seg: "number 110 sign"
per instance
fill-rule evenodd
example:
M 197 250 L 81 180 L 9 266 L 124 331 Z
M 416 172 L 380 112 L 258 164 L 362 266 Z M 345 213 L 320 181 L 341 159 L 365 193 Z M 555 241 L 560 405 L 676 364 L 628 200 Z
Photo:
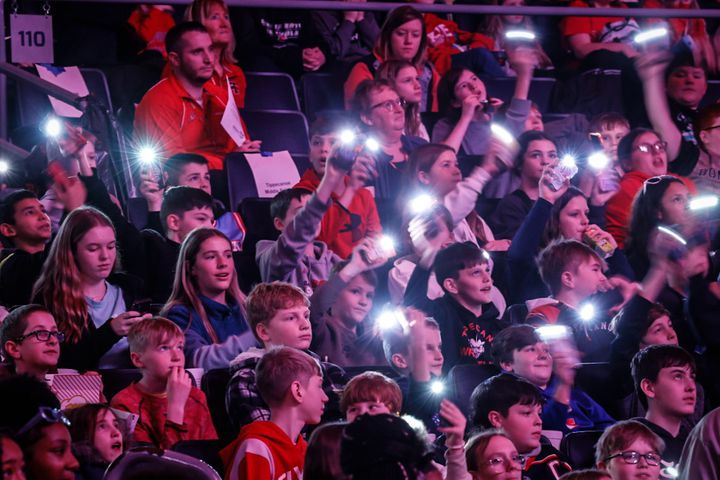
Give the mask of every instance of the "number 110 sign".
M 53 44 L 52 17 L 43 15 L 15 15 L 11 14 L 10 19 L 11 41 L 11 48 L 12 62 L 17 63 L 53 63 Z

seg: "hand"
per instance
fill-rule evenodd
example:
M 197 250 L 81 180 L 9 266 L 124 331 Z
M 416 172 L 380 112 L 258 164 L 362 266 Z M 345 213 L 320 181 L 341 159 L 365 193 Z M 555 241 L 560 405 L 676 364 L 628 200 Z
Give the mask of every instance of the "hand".
M 361 153 L 357 158 L 352 168 L 349 173 L 349 180 L 348 187 L 354 190 L 357 190 L 367 184 L 371 179 L 374 180 L 378 176 L 374 157 Z
M 343 279 L 348 281 L 360 273 L 380 267 L 387 262 L 389 258 L 387 254 L 377 243 L 378 239 L 370 237 L 365 237 L 354 247 L 348 265 L 341 271 Z
M 447 399 L 443 399 L 440 404 L 440 417 L 446 421 L 448 425 L 443 427 L 439 427 L 438 430 L 446 435 L 446 440 L 445 444 L 449 447 L 458 447 L 463 445 L 464 441 L 464 435 L 467 421 L 465 416 L 459 408 L 453 403 Z
M 489 149 L 485 155 L 481 167 L 488 173 L 493 176 L 513 166 L 515 157 L 519 150 L 519 144 L 515 141 L 508 145 L 493 135 L 491 138 Z
M 576 372 L 576 362 L 578 358 L 578 352 L 567 351 L 563 350 L 557 350 L 553 349 L 552 353 L 553 365 L 553 372 L 558 381 L 563 384 L 571 387 L 574 383 Z
M 326 61 L 325 57 L 323 53 L 319 48 L 315 47 L 316 48 L 307 48 L 303 49 L 302 53 L 302 57 L 303 65 L 304 69 L 310 71 L 315 71 L 322 67 Z
M 79 173 L 84 176 L 88 177 L 93 175 L 93 169 L 97 167 L 97 156 L 94 144 L 88 141 L 79 151 L 76 155 L 79 167 Z
M 599 174 L 593 176 L 593 180 L 591 192 L 590 197 L 590 205 L 599 207 L 604 205 L 615 195 L 616 191 L 603 192 L 600 188 L 600 182 L 601 176 L 608 175 L 604 172 L 600 172 Z
M 65 210 L 69 212 L 81 206 L 85 203 L 87 196 L 87 190 L 82 182 L 78 177 L 72 176 L 74 177 L 58 177 L 52 187 L 56 193 L 59 200 L 63 205 Z
M 141 194 L 146 200 L 148 204 L 148 212 L 159 212 L 163 198 L 163 191 L 156 180 L 155 176 L 146 171 L 141 171 L 140 174 L 141 183 L 139 189 Z
M 620 276 L 614 276 L 607 279 L 607 285 L 608 289 L 614 289 L 619 292 L 623 299 L 620 304 L 612 306 L 609 310 L 609 313 L 613 314 L 617 313 L 639 292 L 641 288 L 639 284 L 635 282 L 632 282 Z
M 617 248 L 617 243 L 613 236 L 607 232 L 603 230 L 598 226 L 594 224 L 590 224 L 586 229 L 584 233 L 593 240 L 599 244 L 602 240 L 607 241 L 613 248 L 613 252 L 609 255 L 612 255 Z
M 168 409 L 167 412 L 167 420 L 177 424 L 183 425 L 184 419 L 184 412 L 186 403 L 192 388 L 192 382 L 189 375 L 181 365 L 177 367 L 172 367 L 170 374 L 168 378 L 166 388 Z
M 110 320 L 112 330 L 119 336 L 126 336 L 132 326 L 142 320 L 153 317 L 151 314 L 143 314 L 133 311 L 128 311 L 120 314 Z
M 62 122 L 63 133 L 57 139 L 57 143 L 61 153 L 64 156 L 72 156 L 77 154 L 89 141 L 82 135 L 82 128 L 74 126 L 68 122 Z
M 468 119 L 472 119 L 475 115 L 478 110 L 482 108 L 482 98 L 478 95 L 469 95 L 463 100 L 462 104 L 461 117 Z
M 508 51 L 508 61 L 511 67 L 518 75 L 525 74 L 531 74 L 538 63 L 538 56 L 535 48 L 519 47 Z
M 261 148 L 262 140 L 246 140 L 243 144 L 237 147 L 236 151 L 241 152 L 259 152 Z
M 566 192 L 569 186 L 569 180 L 566 179 L 558 191 L 555 191 L 551 186 L 551 180 L 554 174 L 554 167 L 549 165 L 544 168 L 539 184 L 539 197 L 553 204 Z
M 637 56 L 634 61 L 635 67 L 639 76 L 643 82 L 654 80 L 664 81 L 664 74 L 668 66 L 672 60 L 672 55 L 666 51 L 660 51 L 656 52 L 648 52 Z
M 358 20 L 358 16 L 360 12 L 356 11 L 346 11 L 342 13 L 345 20 L 352 23 L 356 23 Z
M 498 240 L 489 241 L 482 247 L 487 251 L 494 251 L 498 252 L 507 251 L 510 247 L 513 242 L 509 239 Z
M 429 241 L 427 232 L 431 230 L 437 231 L 436 220 L 432 218 L 428 219 L 423 219 L 416 217 L 409 222 L 408 231 L 413 247 L 420 258 L 418 263 L 424 268 L 429 269 L 433 262 L 436 255 L 443 247 L 441 236 L 436 235 Z
M 698 245 L 688 250 L 688 253 L 679 263 L 684 274 L 688 279 L 700 274 L 706 277 L 710 267 L 707 248 L 703 245 Z

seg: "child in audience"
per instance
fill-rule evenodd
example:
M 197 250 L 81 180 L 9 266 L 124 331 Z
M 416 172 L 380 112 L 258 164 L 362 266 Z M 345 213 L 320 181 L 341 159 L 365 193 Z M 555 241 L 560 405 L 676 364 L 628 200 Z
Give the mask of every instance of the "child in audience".
M 185 349 L 188 365 L 207 369 L 226 367 L 233 358 L 256 343 L 245 317 L 244 306 L 245 296 L 239 289 L 230 241 L 223 233 L 210 228 L 197 228 L 186 237 L 180 249 L 172 294 L 161 313 L 181 327 L 185 334 Z
M 528 381 L 508 373 L 502 373 L 483 382 L 475 388 L 471 396 L 472 413 L 469 419 L 473 427 L 483 429 L 498 428 L 510 438 L 522 459 L 522 471 L 530 480 L 556 479 L 571 468 L 556 449 L 545 439 L 541 435 L 543 424 L 541 416 L 543 399 L 539 390 Z
M 271 480 L 285 474 L 287 478 L 295 477 L 302 478 L 305 453 L 307 444 L 300 434 L 305 426 L 319 423 L 328 398 L 322 387 L 323 382 L 321 370 L 316 360 L 302 351 L 289 347 L 276 347 L 267 351 L 258 363 L 256 383 L 262 397 L 270 407 L 271 416 L 269 421 L 256 421 L 242 428 L 236 440 L 220 452 L 226 469 L 225 479 Z
M 308 480 L 350 480 L 350 477 L 344 474 L 340 462 L 341 453 L 340 449 L 346 423 L 342 422 L 324 424 L 315 429 L 311 435 L 308 441 L 307 449 L 303 474 L 303 479 Z
M 31 304 L 16 308 L 5 318 L 0 326 L 0 344 L 2 348 L 3 358 L 14 367 L 14 373 L 31 375 L 41 380 L 45 380 L 45 375 L 56 369 L 60 352 L 60 344 L 64 339 L 64 334 L 60 332 L 52 316 L 42 305 Z
M 327 280 L 332 266 L 341 259 L 329 249 L 326 243 L 316 240 L 324 216 L 331 204 L 333 192 L 343 184 L 347 173 L 331 161 L 326 161 L 323 177 L 314 193 L 300 188 L 293 188 L 279 192 L 273 199 L 270 208 L 275 228 L 281 232 L 277 240 L 260 240 L 256 247 L 256 257 L 262 280 L 267 282 L 276 280 L 288 282 L 298 286 L 309 295 L 321 283 Z M 362 170 L 364 178 L 372 178 L 374 170 L 370 159 L 360 155 L 354 167 Z
M 139 322 L 128 333 L 132 363 L 142 371 L 142 379 L 117 393 L 111 401 L 111 406 L 120 410 L 130 412 L 139 416 L 133 435 L 133 441 L 151 443 L 159 448 L 168 449 L 180 440 L 212 440 L 217 438 L 204 393 L 192 385 L 192 380 L 184 368 L 185 361 L 184 344 L 185 338 L 181 329 L 172 322 L 161 317 L 153 317 Z
M 364 238 L 379 235 L 382 231 L 376 205 L 371 192 L 363 186 L 367 180 L 363 174 L 362 162 L 352 169 L 342 182 L 337 185 L 331 195 L 331 204 L 322 218 L 320 232 L 316 239 L 325 243 L 336 254 L 342 258 L 347 258 L 356 244 Z M 310 142 L 309 159 L 311 166 L 304 173 L 300 181 L 294 188 L 301 188 L 312 192 L 317 189 L 324 174 L 328 158 L 340 132 L 342 121 L 339 117 L 319 116 L 310 127 Z
M 375 76 L 378 79 L 388 81 L 404 102 L 406 134 L 419 137 L 427 141 L 430 141 L 429 135 L 420 115 L 420 104 L 422 100 L 422 89 L 419 76 L 417 70 L 413 64 L 406 60 L 388 60 L 381 64 Z
M 409 282 L 405 296 L 405 305 L 415 306 L 435 319 L 441 327 L 442 351 L 444 359 L 444 370 L 448 371 L 457 364 L 493 364 L 490 349 L 495 336 L 504 326 L 498 317 L 498 310 L 492 302 L 491 292 L 493 283 L 489 270 L 488 257 L 486 253 L 470 242 L 453 244 L 441 250 L 435 255 L 436 248 L 426 244 L 422 249 L 424 258 L 415 270 Z M 427 296 L 429 273 L 427 266 L 431 261 L 438 282 L 445 292 L 445 296 L 431 301 Z M 413 240 L 424 237 L 421 232 L 415 232 Z M 413 230 L 426 228 L 422 224 Z M 432 256 L 436 256 L 433 263 Z
M 31 299 L 32 287 L 39 276 L 44 262 L 47 257 L 49 250 L 48 245 L 52 235 L 51 221 L 44 208 L 34 193 L 26 190 L 19 190 L 7 196 L 3 201 L 0 207 L 0 234 L 15 247 L 15 251 L 4 259 L 0 265 L 0 304 L 8 308 L 15 306 L 29 303 Z
M 599 172 L 587 168 L 581 178 L 580 186 L 586 196 L 590 196 L 596 183 L 600 183 L 597 187 L 605 193 L 613 192 L 619 189 L 620 181 L 625 172 L 618 158 L 618 146 L 620 142 L 630 131 L 630 125 L 628 120 L 620 114 L 612 112 L 600 114 L 592 119 L 589 126 L 589 135 L 597 137 L 602 147 L 602 151 L 610 161 L 609 165 Z
M 22 450 L 15 440 L 8 433 L 0 433 L 0 465 L 2 469 L 4 480 L 25 480 L 25 464 Z
M 562 324 L 571 328 L 578 348 L 584 355 L 582 360 L 588 362 L 609 360 L 610 346 L 614 336 L 608 329 L 609 320 L 607 309 L 603 312 L 600 305 L 593 307 L 593 316 L 583 321 L 581 310 L 587 300 L 599 291 L 612 288 L 603 272 L 606 264 L 592 248 L 575 240 L 562 240 L 553 242 L 540 253 L 537 261 L 541 276 L 555 301 L 532 309 L 527 316 L 528 322 L 536 326 L 548 324 Z
M 73 452 L 80 463 L 79 474 L 83 480 L 101 480 L 108 466 L 124 452 L 124 441 L 123 428 L 114 413 L 106 404 L 87 404 L 76 408 L 69 409 L 66 414 L 71 423 L 70 432 L 73 443 Z
M 639 478 L 650 480 L 659 480 L 661 471 L 661 456 L 664 449 L 663 440 L 641 423 L 634 420 L 625 420 L 608 427 L 597 442 L 595 457 L 598 468 L 608 472 L 612 480 L 629 480 Z
M 263 347 L 259 348 L 253 347 L 237 356 L 229 365 L 234 372 L 226 391 L 226 406 L 230 420 L 235 427 L 239 428 L 254 421 L 266 421 L 270 419 L 270 409 L 258 390 L 256 382 L 256 367 L 262 357 L 270 348 L 278 346 L 288 346 L 315 355 L 308 350 L 314 337 L 309 318 L 310 313 L 308 299 L 298 287 L 283 282 L 259 283 L 251 292 L 246 301 L 245 307 L 252 332 Z M 334 420 L 333 414 L 337 415 L 338 391 L 346 381 L 344 372 L 335 364 L 322 362 L 323 387 L 334 409 L 326 409 L 325 421 Z
M 547 430 L 557 430 L 566 434 L 573 431 L 588 430 L 601 430 L 615 422 L 601 406 L 581 389 L 575 386 L 575 367 L 571 353 L 557 350 L 551 355 L 549 346 L 540 337 L 531 325 L 511 325 L 495 336 L 492 349 L 493 356 L 501 369 L 526 379 L 541 390 L 543 398 L 543 407 L 542 411 L 543 427 Z
M 72 441 L 69 430 L 69 421 L 60 409 L 60 403 L 44 381 L 26 375 L 10 377 L 0 381 L 0 425 L 12 432 L 13 437 L 23 452 L 25 468 L 25 476 L 18 477 L 18 480 L 26 478 L 30 480 L 63 480 L 74 479 L 80 465 L 71 450 Z M 3 450 L 3 461 L 6 454 Z
M 65 338 L 58 364 L 60 367 L 87 370 L 102 368 L 123 368 L 131 366 L 125 336 L 132 325 L 149 316 L 132 310 L 134 291 L 138 288 L 126 277 L 112 274 L 117 262 L 117 247 L 115 231 L 109 217 L 91 207 L 83 207 L 74 210 L 66 217 L 51 248 L 41 274 L 34 287 L 33 294 L 35 301 L 44 305 L 52 315 Z
M 340 401 L 340 408 L 348 422 L 353 422 L 359 417 L 366 414 L 373 415 L 384 413 L 399 415 L 402 409 L 403 396 L 398 383 L 379 372 L 367 371 L 353 377 L 344 388 Z
M 647 410 L 645 417 L 635 419 L 645 425 L 663 440 L 665 447 L 662 453 L 663 468 L 677 468 L 683 448 L 690 431 L 684 423 L 682 419 L 694 414 L 697 400 L 697 391 L 695 377 L 695 362 L 690 354 L 677 345 L 653 345 L 642 350 L 635 355 L 632 362 L 632 374 L 640 400 Z
M 483 480 L 487 478 L 503 478 L 507 480 L 521 480 L 522 460 L 515 446 L 508 436 L 500 430 L 488 429 L 468 439 L 465 446 L 465 453 L 468 470 L 474 480 Z
M 336 265 L 328 281 L 316 289 L 311 299 L 310 322 L 312 323 L 313 337 L 312 350 L 326 360 L 344 367 L 351 366 L 369 366 L 386 364 L 382 349 L 381 341 L 377 335 L 377 327 L 370 323 L 370 314 L 372 310 L 378 279 L 373 269 L 380 267 L 387 261 L 380 247 L 370 239 L 365 239 L 355 247 L 350 258 Z

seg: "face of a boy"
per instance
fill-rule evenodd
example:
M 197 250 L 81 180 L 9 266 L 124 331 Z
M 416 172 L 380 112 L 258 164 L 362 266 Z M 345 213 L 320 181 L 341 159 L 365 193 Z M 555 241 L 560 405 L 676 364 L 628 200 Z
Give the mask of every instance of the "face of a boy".
M 17 344 L 17 358 L 14 359 L 20 371 L 31 370 L 47 370 L 56 367 L 60 352 L 60 346 L 57 336 L 51 334 L 46 342 L 41 342 L 34 336 L 27 337 L 21 342 Z M 42 331 L 57 332 L 58 330 L 56 323 L 53 316 L 46 312 L 38 311 L 30 314 L 27 319 L 27 325 L 22 335 L 28 335 L 34 332 Z
M 677 335 L 670 319 L 667 315 L 662 315 L 662 316 L 654 320 L 641 340 L 640 349 L 644 348 L 651 345 L 678 345 Z
M 149 346 L 146 351 L 139 354 L 132 354 L 133 357 L 137 356 L 138 361 L 133 362 L 139 368 L 145 369 L 143 373 L 157 379 L 167 379 L 172 369 L 177 367 L 184 368 L 185 361 L 184 350 L 184 337 L 172 337 L 164 340 L 155 346 Z
M 204 191 L 210 195 L 212 195 L 209 170 L 208 165 L 193 163 L 189 163 L 182 168 L 178 177 L 178 186 L 186 186 L 199 189 Z
M 455 281 L 457 292 L 457 296 L 469 305 L 479 305 L 491 302 L 491 291 L 493 284 L 488 263 L 481 263 L 468 268 L 463 269 L 458 272 L 458 277 Z
M 358 324 L 364 321 L 372 308 L 375 291 L 375 287 L 366 281 L 362 275 L 356 275 L 340 293 L 335 303 L 332 308 L 333 315 L 350 327 L 354 327 Z
M 659 479 L 661 469 L 660 465 L 650 466 L 644 457 L 640 458 L 637 464 L 628 464 L 620 457 L 615 457 L 605 464 L 606 469 L 613 480 L 634 480 L 638 479 L 653 480 Z M 659 455 L 645 439 L 639 438 L 622 451 L 634 451 L 641 454 L 653 453 L 659 457 Z M 618 451 L 610 453 L 612 455 L 623 452 Z
M 600 129 L 600 142 L 603 148 L 604 153 L 615 163 L 618 161 L 617 148 L 620 141 L 624 137 L 629 133 L 629 129 L 624 125 L 620 124 L 616 124 L 609 128 L 604 128 Z
M 346 413 L 346 419 L 348 422 L 352 422 L 362 415 L 366 414 L 370 415 L 389 414 L 397 412 L 391 412 L 386 404 L 379 400 L 373 401 L 357 402 L 348 406 Z
M 257 334 L 266 345 L 279 346 L 287 346 L 302 350 L 308 349 L 312 340 L 312 332 L 309 317 L 310 313 L 308 307 L 303 304 L 300 304 L 290 308 L 278 310 L 274 316 L 267 322 L 257 326 Z
M 324 411 L 324 405 L 329 400 L 322 387 L 323 381 L 322 376 L 314 375 L 308 381 L 307 385 L 304 390 L 304 395 L 302 405 L 303 418 L 306 424 L 316 424 L 320 423 L 322 415 Z
M 603 272 L 602 266 L 599 260 L 593 256 L 591 259 L 583 261 L 578 265 L 577 270 L 574 276 L 574 282 L 573 289 L 578 293 L 581 298 L 585 298 L 596 293 L 607 281 L 607 279 Z
M 695 409 L 696 399 L 696 387 L 695 374 L 690 367 L 686 366 L 675 366 L 661 369 L 655 382 L 648 382 L 646 395 L 651 396 L 655 399 L 655 403 L 661 411 L 667 415 L 671 415 L 675 417 L 681 417 L 693 414 Z
M 207 228 L 213 228 L 214 224 L 214 218 L 212 209 L 208 208 L 194 208 L 178 216 L 177 227 L 177 233 L 179 242 L 182 242 L 185 238 L 193 229 L 202 227 Z
M 319 135 L 313 135 L 310 141 L 309 161 L 310 161 L 313 169 L 317 174 L 320 177 L 324 176 L 327 159 L 333 146 L 336 141 L 337 137 L 333 132 L 329 134 Z
M 541 413 L 542 405 L 528 405 L 514 404 L 508 411 L 507 417 L 503 417 L 499 415 L 500 420 L 496 426 L 504 431 L 512 441 L 521 455 L 526 454 L 539 447 L 542 427 Z
M 284 218 L 281 219 L 277 218 L 275 220 L 275 225 L 277 229 L 282 231 L 294 218 L 297 214 L 307 203 L 311 197 L 309 194 L 308 195 L 304 195 L 299 199 L 292 199 L 286 214 Z M 318 232 L 320 227 L 318 226 Z
M 538 387 L 544 388 L 549 381 L 552 374 L 553 362 L 549 352 L 547 344 L 539 342 L 533 345 L 528 345 L 522 348 L 513 351 L 513 360 L 512 364 L 504 364 L 503 368 L 513 372 L 517 375 L 526 379 Z
M 442 342 L 440 330 L 426 325 L 425 327 L 425 335 L 427 355 L 427 359 L 429 363 L 429 369 L 431 374 L 437 377 L 442 376 L 442 371 L 444 363 L 444 358 L 442 352 Z
M 50 239 L 52 234 L 50 218 L 47 214 L 43 205 L 35 198 L 28 198 L 18 202 L 15 206 L 15 215 L 14 213 L 15 225 L 9 226 L 13 231 L 12 237 L 18 237 L 24 241 L 37 242 L 46 242 Z

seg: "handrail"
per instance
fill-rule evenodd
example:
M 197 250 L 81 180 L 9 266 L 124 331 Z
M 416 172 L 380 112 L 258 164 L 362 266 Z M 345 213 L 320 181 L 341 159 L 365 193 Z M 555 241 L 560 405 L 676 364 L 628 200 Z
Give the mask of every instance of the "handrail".
M 86 101 L 75 93 L 62 88 L 9 63 L 0 62 L 0 74 L 4 74 L 28 85 L 38 90 L 59 100 L 69 104 L 81 111 L 85 112 L 85 108 Z
M 509 15 L 544 16 L 624 17 L 629 16 L 637 18 L 720 18 L 720 9 L 617 8 L 593 8 L 558 6 L 522 6 L 474 5 L 419 4 L 413 2 L 412 6 L 419 11 L 428 12 Z M 355 11 L 388 11 L 401 6 L 407 6 L 409 3 L 351 2 L 346 2 L 334 0 L 225 0 L 226 4 L 233 7 L 299 9 Z M 138 0 L 107 0 L 103 1 L 93 0 L 55 0 L 62 1 L 97 3 L 127 3 L 136 4 Z M 188 0 L 157 0 L 160 4 L 189 5 Z

